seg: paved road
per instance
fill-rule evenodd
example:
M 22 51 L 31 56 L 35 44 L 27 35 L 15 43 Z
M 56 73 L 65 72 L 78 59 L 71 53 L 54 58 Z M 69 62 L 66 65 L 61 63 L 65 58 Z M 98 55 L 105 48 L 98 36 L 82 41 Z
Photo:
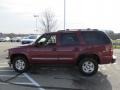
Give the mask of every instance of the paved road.
M 91 77 L 85 77 L 81 76 L 78 69 L 77 68 L 69 67 L 41 67 L 43 68 L 37 67 L 37 70 L 33 70 L 27 73 L 21 75 L 11 82 L 13 82 L 22 84 L 26 84 L 38 86 L 45 86 L 44 88 L 34 88 L 34 90 L 49 90 L 48 88 L 53 88 L 51 90 L 65 90 L 65 88 L 69 88 L 68 90 L 76 89 L 89 90 L 120 90 L 120 77 L 119 79 L 120 71 L 120 50 L 116 49 L 115 51 L 114 49 L 114 53 L 117 57 L 117 62 L 114 64 L 105 65 L 101 65 L 99 66 L 99 70 L 97 74 Z M 15 72 L 10 69 L 6 63 L 7 60 L 3 58 L 6 56 L 6 52 L 2 52 L 6 49 L 10 47 L 14 47 L 19 45 L 21 44 L 13 43 L 1 43 L 0 46 L 1 47 L 0 50 L 0 78 L 5 79 L 9 78 L 11 74 L 11 76 L 16 74 Z M 9 90 L 7 89 L 14 90 L 33 90 L 33 88 L 27 87 L 18 86 L 1 83 L 0 84 L 0 90 Z M 47 87 L 47 89 L 45 88 L 46 87 Z

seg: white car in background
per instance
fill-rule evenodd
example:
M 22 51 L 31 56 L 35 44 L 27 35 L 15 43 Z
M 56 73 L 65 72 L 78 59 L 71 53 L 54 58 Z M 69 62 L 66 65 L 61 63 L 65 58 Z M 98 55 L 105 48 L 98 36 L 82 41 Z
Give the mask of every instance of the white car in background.
M 11 40 L 10 37 L 2 37 L 1 39 L 0 37 L 0 42 L 9 42 Z
M 41 36 L 39 35 L 30 35 L 25 37 L 21 40 L 22 45 L 23 44 L 29 44 L 33 42 L 38 38 Z
M 0 40 L 0 42 L 4 42 L 4 38 L 1 37 Z
M 20 42 L 22 38 L 23 37 L 13 37 L 12 39 L 11 37 L 11 42 Z

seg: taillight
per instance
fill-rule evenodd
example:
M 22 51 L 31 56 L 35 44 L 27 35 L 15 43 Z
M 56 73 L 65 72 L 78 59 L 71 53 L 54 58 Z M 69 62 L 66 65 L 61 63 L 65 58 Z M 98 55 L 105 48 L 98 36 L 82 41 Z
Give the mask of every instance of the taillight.
M 112 45 L 106 45 L 105 48 L 106 51 L 112 54 L 113 54 L 113 50 Z
M 105 47 L 107 51 L 112 49 L 112 45 L 106 45 Z

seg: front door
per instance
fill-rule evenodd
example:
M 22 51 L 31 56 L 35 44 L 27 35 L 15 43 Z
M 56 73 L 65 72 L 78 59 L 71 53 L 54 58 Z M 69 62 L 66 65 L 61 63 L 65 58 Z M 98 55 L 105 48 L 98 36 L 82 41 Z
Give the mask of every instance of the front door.
M 37 40 L 35 47 L 32 47 L 34 48 L 30 50 L 31 52 L 31 58 L 32 62 L 37 63 L 43 63 L 44 64 L 49 63 L 47 64 L 53 63 L 51 64 L 57 63 L 58 57 L 57 59 L 56 48 L 56 35 L 52 34 L 47 34 L 43 35 L 40 39 Z

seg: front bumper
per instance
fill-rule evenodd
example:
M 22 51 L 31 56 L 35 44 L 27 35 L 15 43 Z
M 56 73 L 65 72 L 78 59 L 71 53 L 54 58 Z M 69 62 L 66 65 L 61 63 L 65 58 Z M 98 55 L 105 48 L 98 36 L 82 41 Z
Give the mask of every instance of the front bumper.
M 11 64 L 10 60 L 7 62 L 9 63 L 8 64 L 11 68 Z M 7 59 L 10 59 L 8 55 L 6 58 Z
M 11 62 L 9 61 L 8 60 L 8 64 L 11 69 L 13 67 Z

